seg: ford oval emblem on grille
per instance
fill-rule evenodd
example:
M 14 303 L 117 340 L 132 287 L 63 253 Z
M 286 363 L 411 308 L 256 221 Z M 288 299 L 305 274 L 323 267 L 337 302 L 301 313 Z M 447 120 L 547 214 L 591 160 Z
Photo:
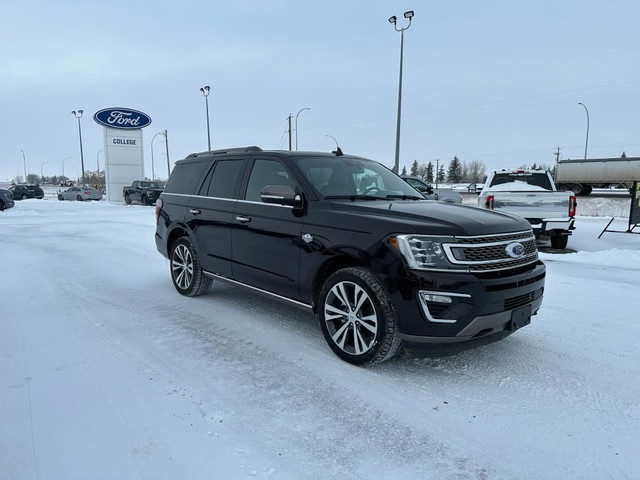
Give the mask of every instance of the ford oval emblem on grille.
M 505 249 L 508 256 L 512 258 L 518 258 L 523 256 L 525 252 L 525 248 L 521 243 L 517 242 L 512 242 L 507 245 Z

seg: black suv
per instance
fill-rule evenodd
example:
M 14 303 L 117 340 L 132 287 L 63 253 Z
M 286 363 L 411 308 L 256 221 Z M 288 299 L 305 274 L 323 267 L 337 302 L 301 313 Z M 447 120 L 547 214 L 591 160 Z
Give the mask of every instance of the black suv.
M 192 154 L 177 163 L 156 207 L 157 219 L 155 239 L 158 250 L 170 260 L 171 277 L 178 292 L 189 297 L 205 293 L 214 278 L 240 285 L 317 314 L 324 336 L 334 352 L 349 363 L 369 365 L 389 358 L 403 345 L 448 353 L 499 340 L 528 323 L 541 306 L 546 268 L 538 258 L 535 239 L 526 219 L 472 207 L 427 200 L 392 171 L 374 161 L 337 152 L 328 153 L 264 151 L 257 146 Z
M 44 193 L 42 189 L 39 185 L 31 185 L 22 184 L 18 185 L 12 185 L 9 189 L 12 193 L 14 200 L 23 200 L 31 198 L 43 199 Z

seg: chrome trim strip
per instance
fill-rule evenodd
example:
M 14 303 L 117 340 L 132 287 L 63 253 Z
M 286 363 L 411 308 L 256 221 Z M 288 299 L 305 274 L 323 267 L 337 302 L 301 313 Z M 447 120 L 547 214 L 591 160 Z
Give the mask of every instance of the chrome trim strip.
M 281 208 L 285 208 L 292 209 L 292 206 L 285 205 L 271 204 L 263 202 L 247 201 L 248 200 L 237 199 L 218 197 L 199 195 L 187 194 L 167 193 L 163 192 L 162 195 L 170 195 L 182 197 L 195 198 L 203 198 L 217 200 L 227 201 L 231 202 L 244 203 L 269 206 Z
M 263 294 L 273 297 L 279 300 L 284 302 L 289 303 L 310 313 L 313 313 L 313 307 L 310 305 L 276 294 L 241 282 L 216 274 L 207 271 L 203 271 L 206 275 L 222 281 L 243 287 L 257 292 Z
M 470 239 L 482 238 L 495 237 L 508 236 L 524 234 L 529 233 L 530 235 L 531 231 L 529 230 L 525 230 L 527 231 L 523 231 L 504 233 L 495 234 L 479 235 L 468 236 L 456 235 L 455 238 Z
M 430 291 L 426 290 L 419 290 L 417 294 L 419 302 L 426 317 L 428 321 L 433 323 L 452 324 L 458 321 L 455 319 L 438 319 L 434 317 L 430 312 L 426 301 L 421 294 L 423 293 L 427 294 L 445 296 L 467 298 L 471 298 L 470 294 L 453 293 L 443 292 Z

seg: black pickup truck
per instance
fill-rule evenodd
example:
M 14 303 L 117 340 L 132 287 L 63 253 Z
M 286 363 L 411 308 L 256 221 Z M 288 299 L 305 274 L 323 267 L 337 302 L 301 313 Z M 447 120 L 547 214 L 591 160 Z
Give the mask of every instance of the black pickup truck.
M 150 205 L 154 204 L 164 190 L 160 183 L 152 181 L 133 181 L 131 187 L 123 187 L 123 196 L 126 204 L 130 204 L 135 201 L 146 205 Z
M 499 340 L 528 324 L 541 306 L 545 279 L 545 266 L 540 260 L 530 224 L 523 218 L 468 206 L 429 200 L 380 163 L 349 155 L 313 152 L 265 151 L 255 146 L 193 154 L 178 162 L 156 207 L 156 248 L 170 260 L 170 276 L 177 291 L 186 297 L 204 294 L 214 280 L 234 284 L 316 314 L 328 344 L 339 357 L 351 363 L 369 365 L 389 358 L 402 347 L 449 353 Z M 210 298 L 214 310 L 215 295 Z

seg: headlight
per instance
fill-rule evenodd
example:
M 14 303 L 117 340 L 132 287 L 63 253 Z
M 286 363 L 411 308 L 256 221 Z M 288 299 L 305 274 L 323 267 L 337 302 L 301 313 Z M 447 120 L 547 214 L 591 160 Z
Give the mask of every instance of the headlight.
M 434 236 L 412 235 L 398 235 L 391 238 L 389 243 L 398 249 L 405 259 L 410 269 L 423 270 L 467 270 L 466 266 L 455 265 L 448 261 L 443 244 L 448 243 L 457 243 L 455 238 L 450 236 Z

